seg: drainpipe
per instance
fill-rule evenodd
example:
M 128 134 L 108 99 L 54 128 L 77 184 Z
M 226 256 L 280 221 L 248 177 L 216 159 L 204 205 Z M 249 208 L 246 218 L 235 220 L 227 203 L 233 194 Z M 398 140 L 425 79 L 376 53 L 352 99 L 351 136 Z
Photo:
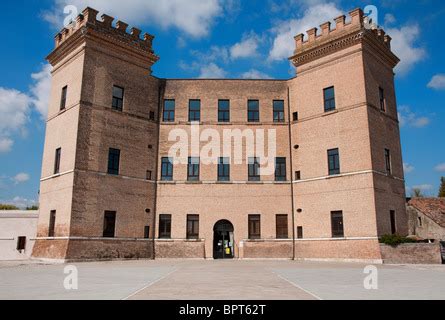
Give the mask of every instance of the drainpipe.
M 292 260 L 296 260 L 296 249 L 295 226 L 295 209 L 294 196 L 294 192 L 293 173 L 294 175 L 293 166 L 293 156 L 292 149 L 293 151 L 292 140 L 291 118 L 290 95 L 290 90 L 289 85 L 287 89 L 288 111 L 288 119 L 289 141 L 289 147 L 290 161 L 291 193 L 292 220 Z

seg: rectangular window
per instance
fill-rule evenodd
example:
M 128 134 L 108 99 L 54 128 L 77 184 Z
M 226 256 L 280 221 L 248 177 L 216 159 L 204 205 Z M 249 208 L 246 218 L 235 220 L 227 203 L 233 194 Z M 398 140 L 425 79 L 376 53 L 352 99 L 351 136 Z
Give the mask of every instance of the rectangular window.
M 187 239 L 198 239 L 199 237 L 199 215 L 187 215 Z
M 340 164 L 339 153 L 339 149 L 330 149 L 332 150 L 328 150 L 328 161 L 329 171 L 329 175 L 335 175 L 340 174 Z
M 146 172 L 146 180 L 151 181 L 152 179 L 152 171 L 148 170 Z
M 392 173 L 391 158 L 390 150 L 389 149 L 385 149 L 385 165 L 387 174 L 391 175 L 390 174 Z
M 302 226 L 298 226 L 297 229 L 297 239 L 303 239 L 303 228 Z
M 274 101 L 273 102 L 273 116 L 274 122 L 284 122 L 285 120 L 284 105 L 284 101 L 282 100 L 276 100 Z
M 52 210 L 50 213 L 49 225 L 48 232 L 48 237 L 53 237 L 55 236 L 55 232 L 56 214 L 56 210 Z
M 343 215 L 343 211 L 333 211 L 335 212 L 331 212 L 331 217 L 332 237 L 334 238 L 340 238 L 344 237 Z
M 103 236 L 105 238 L 114 238 L 115 236 L 116 211 L 105 211 L 104 216 Z
M 288 215 L 277 215 L 276 218 L 276 238 L 279 239 L 288 239 Z
M 386 103 L 384 89 L 380 87 L 379 88 L 379 93 L 380 109 L 382 111 L 386 111 Z
M 113 86 L 113 90 L 112 107 L 114 110 L 121 111 L 123 110 L 124 93 L 124 89 L 120 87 L 116 86 Z
M 397 231 L 396 226 L 396 214 L 394 210 L 391 210 L 390 213 L 390 218 L 391 230 L 391 234 L 396 234 Z
M 261 180 L 260 175 L 260 166 L 259 159 L 256 157 L 252 157 L 254 158 L 249 158 L 248 169 L 248 181 L 259 181 Z
M 150 237 L 150 226 L 145 226 L 144 229 L 144 239 L 149 239 Z
M 225 158 L 221 157 L 220 159 L 219 157 L 218 170 L 218 181 L 230 181 L 230 158 Z
M 60 172 L 61 154 L 62 150 L 63 149 L 59 148 L 57 150 L 56 148 L 55 157 L 54 174 L 59 174 Z
M 64 87 L 63 87 L 61 95 L 60 110 L 64 110 L 66 108 L 67 92 L 68 87 L 66 86 Z
M 164 239 L 170 239 L 171 237 L 171 221 L 172 217 L 171 215 L 161 214 L 159 218 L 159 238 Z
M 279 157 L 275 159 L 275 181 L 286 181 L 287 177 L 286 168 L 286 158 L 280 157 Z
M 190 100 L 189 103 L 189 122 L 199 122 L 201 119 L 201 101 L 199 100 Z
M 149 114 L 149 120 L 150 120 L 154 121 L 155 119 L 155 112 L 154 111 L 150 111 Z
M 298 121 L 299 120 L 299 116 L 298 112 L 294 112 L 293 115 L 293 121 Z
M 200 158 L 198 157 L 189 157 L 188 162 L 188 181 L 199 181 L 200 171 Z
M 167 157 L 163 157 L 161 160 L 161 181 L 172 181 L 173 179 L 173 166 L 172 159 L 171 159 Z
M 175 120 L 175 100 L 165 100 L 164 103 L 163 118 L 163 122 L 174 122 Z
M 109 148 L 108 167 L 108 174 L 113 175 L 119 175 L 120 159 L 120 150 L 118 149 Z
M 331 111 L 336 109 L 335 98 L 335 91 L 334 87 L 330 87 L 325 89 L 324 90 L 324 106 L 325 112 Z
M 296 171 L 295 174 L 295 180 L 297 181 L 301 180 L 301 171 Z
M 261 219 L 260 215 L 249 215 L 248 218 L 248 227 L 249 239 L 260 239 L 261 237 Z
M 230 101 L 228 100 L 219 100 L 218 103 L 218 122 L 230 122 Z
M 19 236 L 17 240 L 17 251 L 21 251 L 26 249 L 26 237 L 24 236 Z
M 259 101 L 257 100 L 249 100 L 248 103 L 248 122 L 258 122 L 260 121 L 259 106 Z

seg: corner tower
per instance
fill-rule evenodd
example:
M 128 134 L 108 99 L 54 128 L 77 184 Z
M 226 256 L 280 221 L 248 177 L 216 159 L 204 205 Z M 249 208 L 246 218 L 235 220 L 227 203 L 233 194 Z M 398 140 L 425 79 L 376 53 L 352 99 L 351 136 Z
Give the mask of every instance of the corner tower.
M 47 58 L 53 67 L 52 76 L 52 86 L 43 159 L 40 199 L 41 205 L 37 239 L 33 254 L 37 258 L 69 260 L 122 258 L 151 258 L 153 247 L 150 238 L 153 231 L 153 214 L 155 206 L 155 185 L 158 136 L 159 93 L 160 80 L 152 76 L 151 66 L 158 60 L 152 49 L 153 36 L 145 34 L 141 40 L 141 31 L 134 27 L 129 34 L 126 23 L 119 21 L 113 27 L 113 18 L 104 14 L 101 21 L 96 19 L 98 11 L 87 7 L 69 27 L 63 29 L 55 38 L 55 49 Z

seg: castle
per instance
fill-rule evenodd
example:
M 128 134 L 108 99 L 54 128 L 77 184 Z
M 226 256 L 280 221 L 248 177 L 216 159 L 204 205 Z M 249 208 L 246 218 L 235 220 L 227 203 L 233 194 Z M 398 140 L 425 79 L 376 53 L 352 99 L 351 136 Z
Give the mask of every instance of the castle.
M 288 80 L 161 79 L 152 75 L 151 67 L 159 60 L 152 48 L 153 36 L 134 28 L 128 33 L 128 25 L 107 15 L 97 20 L 98 11 L 87 7 L 75 21 L 56 36 L 54 50 L 47 58 L 53 67 L 52 83 L 42 168 L 38 233 L 33 252 L 33 257 L 68 261 L 113 259 L 172 258 L 240 258 L 332 259 L 382 261 L 378 237 L 388 234 L 406 235 L 408 231 L 405 204 L 405 190 L 393 71 L 399 60 L 391 51 L 391 38 L 378 28 L 367 28 L 364 13 L 359 9 L 352 10 L 347 23 L 345 15 L 336 18 L 335 30 L 328 22 L 307 32 L 307 39 L 301 34 L 295 37 L 296 50 L 290 59 L 296 67 L 296 76 Z M 198 154 L 188 153 L 188 163 L 175 163 L 168 153 L 175 142 L 168 137 L 175 129 L 190 134 L 197 123 L 201 130 L 211 129 L 223 135 L 224 130 L 273 130 L 276 134 L 275 174 L 262 175 L 260 158 L 243 150 L 247 162 L 235 164 L 227 157 L 221 157 L 215 165 L 202 163 Z

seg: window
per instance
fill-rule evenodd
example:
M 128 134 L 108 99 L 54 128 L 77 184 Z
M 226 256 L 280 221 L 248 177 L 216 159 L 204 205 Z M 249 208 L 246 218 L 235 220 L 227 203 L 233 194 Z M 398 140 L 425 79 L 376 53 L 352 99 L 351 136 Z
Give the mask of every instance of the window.
M 115 236 L 115 228 L 116 216 L 116 212 L 114 211 L 105 211 L 104 216 L 103 236 L 105 238 L 114 238 Z
M 200 169 L 200 159 L 197 157 L 189 157 L 188 162 L 188 181 L 199 181 Z
M 120 159 L 120 150 L 118 149 L 109 148 L 108 167 L 108 174 L 113 175 L 119 175 Z
M 330 149 L 332 150 L 328 150 L 328 161 L 329 171 L 329 175 L 335 175 L 340 174 L 340 166 L 339 153 L 339 149 Z
M 198 239 L 199 237 L 199 215 L 187 215 L 187 239 Z
M 21 251 L 26 249 L 26 237 L 24 236 L 19 236 L 17 240 L 17 251 Z
M 175 100 L 165 100 L 164 102 L 163 121 L 164 122 L 174 122 L 175 120 Z
M 161 214 L 159 220 L 160 218 L 159 227 L 159 238 L 163 239 L 167 239 L 171 238 L 171 215 Z
M 150 111 L 149 114 L 149 120 L 150 120 L 154 121 L 155 119 L 155 112 L 154 111 Z
M 396 214 L 394 210 L 391 210 L 390 213 L 390 218 L 391 230 L 391 234 L 396 234 L 397 230 L 396 229 Z
M 248 227 L 249 239 L 260 239 L 261 237 L 261 219 L 260 215 L 249 215 L 248 220 Z
M 303 239 L 303 228 L 302 226 L 298 226 L 297 229 L 297 239 Z
M 172 181 L 173 179 L 173 165 L 171 159 L 167 157 L 163 157 L 161 160 L 161 181 Z
M 384 90 L 383 88 L 379 87 L 379 93 L 380 109 L 382 111 L 386 111 L 386 102 Z
M 249 100 L 248 103 L 248 122 L 259 122 L 260 118 L 259 111 L 259 101 L 257 100 Z
M 301 180 L 301 171 L 296 171 L 295 174 L 295 181 L 297 181 Z
M 256 157 L 252 157 L 254 158 L 249 158 L 248 169 L 248 181 L 260 181 L 260 168 L 259 159 Z
M 275 181 L 286 181 L 287 177 L 286 170 L 286 158 L 280 157 L 275 159 Z
M 55 235 L 55 230 L 56 214 L 56 210 L 52 210 L 50 213 L 49 225 L 48 232 L 48 237 L 54 237 Z
M 189 103 L 189 122 L 199 122 L 201 119 L 201 101 L 199 100 L 190 100 Z
M 151 181 L 152 179 L 152 171 L 148 170 L 146 172 L 146 180 Z
M 288 239 L 288 215 L 277 215 L 276 218 L 276 238 L 279 239 Z
M 230 122 L 230 101 L 228 100 L 219 100 L 218 103 L 218 122 Z
M 144 239 L 149 239 L 150 237 L 150 226 L 145 226 L 144 229 Z
M 421 227 L 422 227 L 422 218 L 420 217 L 418 217 L 418 226 Z
M 340 238 L 344 237 L 343 217 L 343 212 L 341 211 L 333 211 L 335 212 L 331 212 L 331 217 L 332 237 L 334 238 Z
M 283 122 L 285 121 L 284 106 L 284 101 L 282 100 L 276 100 L 274 101 L 273 102 L 273 116 L 274 122 Z
M 225 158 L 221 157 L 220 159 L 219 157 L 218 170 L 218 181 L 230 181 L 230 158 Z
M 386 173 L 390 175 L 392 173 L 391 158 L 390 150 L 389 149 L 385 149 L 385 159 Z
M 60 110 L 64 110 L 66 108 L 67 92 L 68 87 L 66 86 L 64 87 L 63 87 L 61 96 L 60 109 Z
M 60 148 L 56 149 L 55 156 L 54 174 L 58 174 L 60 173 L 60 169 L 61 155 L 62 150 L 63 149 Z
M 334 87 L 332 87 L 324 89 L 324 106 L 325 112 L 331 111 L 336 109 L 335 100 L 335 92 Z
M 298 112 L 294 112 L 293 115 L 293 121 L 298 121 L 299 120 L 299 116 Z
M 120 111 L 124 110 L 123 109 L 124 89 L 120 87 L 116 86 L 113 86 L 113 91 L 112 108 L 115 110 Z

